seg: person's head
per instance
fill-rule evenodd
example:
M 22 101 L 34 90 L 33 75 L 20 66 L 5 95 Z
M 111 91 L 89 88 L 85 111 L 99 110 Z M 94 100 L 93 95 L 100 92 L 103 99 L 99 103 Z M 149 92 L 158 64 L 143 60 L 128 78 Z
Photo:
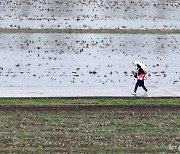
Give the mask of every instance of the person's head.
M 138 63 L 137 66 L 138 68 L 142 68 L 141 67 Z

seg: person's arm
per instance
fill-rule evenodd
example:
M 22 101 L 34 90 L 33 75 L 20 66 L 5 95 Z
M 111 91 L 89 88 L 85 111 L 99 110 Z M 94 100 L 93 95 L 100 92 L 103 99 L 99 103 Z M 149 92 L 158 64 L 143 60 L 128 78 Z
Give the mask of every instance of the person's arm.
M 133 74 L 135 78 L 137 78 L 137 74 L 136 71 L 132 71 L 132 75 Z

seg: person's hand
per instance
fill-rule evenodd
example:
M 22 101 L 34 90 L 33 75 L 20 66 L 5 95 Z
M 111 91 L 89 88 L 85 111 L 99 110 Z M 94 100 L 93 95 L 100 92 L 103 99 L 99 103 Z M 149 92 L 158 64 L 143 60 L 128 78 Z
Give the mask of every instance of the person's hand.
M 132 74 L 135 75 L 136 73 L 136 71 L 132 71 Z

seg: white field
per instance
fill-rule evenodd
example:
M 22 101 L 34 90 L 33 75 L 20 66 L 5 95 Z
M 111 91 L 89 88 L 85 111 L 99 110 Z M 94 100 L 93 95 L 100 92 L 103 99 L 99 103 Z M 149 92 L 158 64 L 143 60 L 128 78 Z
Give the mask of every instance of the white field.
M 37 0 L 2 0 L 0 3 L 0 28 L 21 28 L 44 29 L 50 28 L 55 29 L 64 29 L 68 28 L 77 29 L 81 28 L 86 29 L 97 29 L 101 28 L 112 29 L 172 29 L 180 29 L 180 0 L 102 0 Z
M 138 60 L 143 62 L 147 66 L 148 72 L 146 82 L 145 80 L 147 86 L 180 86 L 180 52 L 180 34 L 174 34 L 159 35 L 151 34 L 65 34 L 61 33 L 57 34 L 53 33 L 42 34 L 36 33 L 24 33 L 20 34 L 14 33 L 12 34 L 0 34 L 0 66 L 3 68 L 0 68 L 0 85 L 4 86 L 80 86 L 92 87 L 93 86 L 102 87 L 131 86 L 135 83 L 135 79 L 131 76 L 131 71 L 135 69 L 134 65 L 132 63 L 133 60 Z
M 180 34 L 100 34 L 61 34 L 50 33 L 46 34 L 34 33 L 0 33 L 0 86 L 92 86 L 105 86 L 109 87 L 122 86 L 131 86 L 135 83 L 135 79 L 131 76 L 131 71 L 135 69 L 132 63 L 133 59 L 141 61 L 147 66 L 148 72 L 146 82 L 146 86 L 180 86 L 180 52 Z M 64 29 L 68 28 L 77 29 L 101 29 L 99 28 L 111 29 L 180 29 L 180 1 L 178 0 L 81 0 L 2 0 L 0 3 L 0 28 L 17 29 L 25 28 L 38 29 Z

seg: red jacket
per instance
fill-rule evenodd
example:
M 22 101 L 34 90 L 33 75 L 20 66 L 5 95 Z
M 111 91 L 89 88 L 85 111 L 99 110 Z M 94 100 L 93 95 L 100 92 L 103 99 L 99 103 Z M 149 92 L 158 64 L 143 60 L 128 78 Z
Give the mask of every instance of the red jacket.
M 143 80 L 145 75 L 144 72 L 143 74 L 137 75 L 137 80 Z
M 139 70 L 138 68 L 138 72 L 133 76 L 136 78 L 138 79 L 136 80 L 141 80 L 142 81 L 144 79 L 145 75 L 145 73 L 141 67 Z

